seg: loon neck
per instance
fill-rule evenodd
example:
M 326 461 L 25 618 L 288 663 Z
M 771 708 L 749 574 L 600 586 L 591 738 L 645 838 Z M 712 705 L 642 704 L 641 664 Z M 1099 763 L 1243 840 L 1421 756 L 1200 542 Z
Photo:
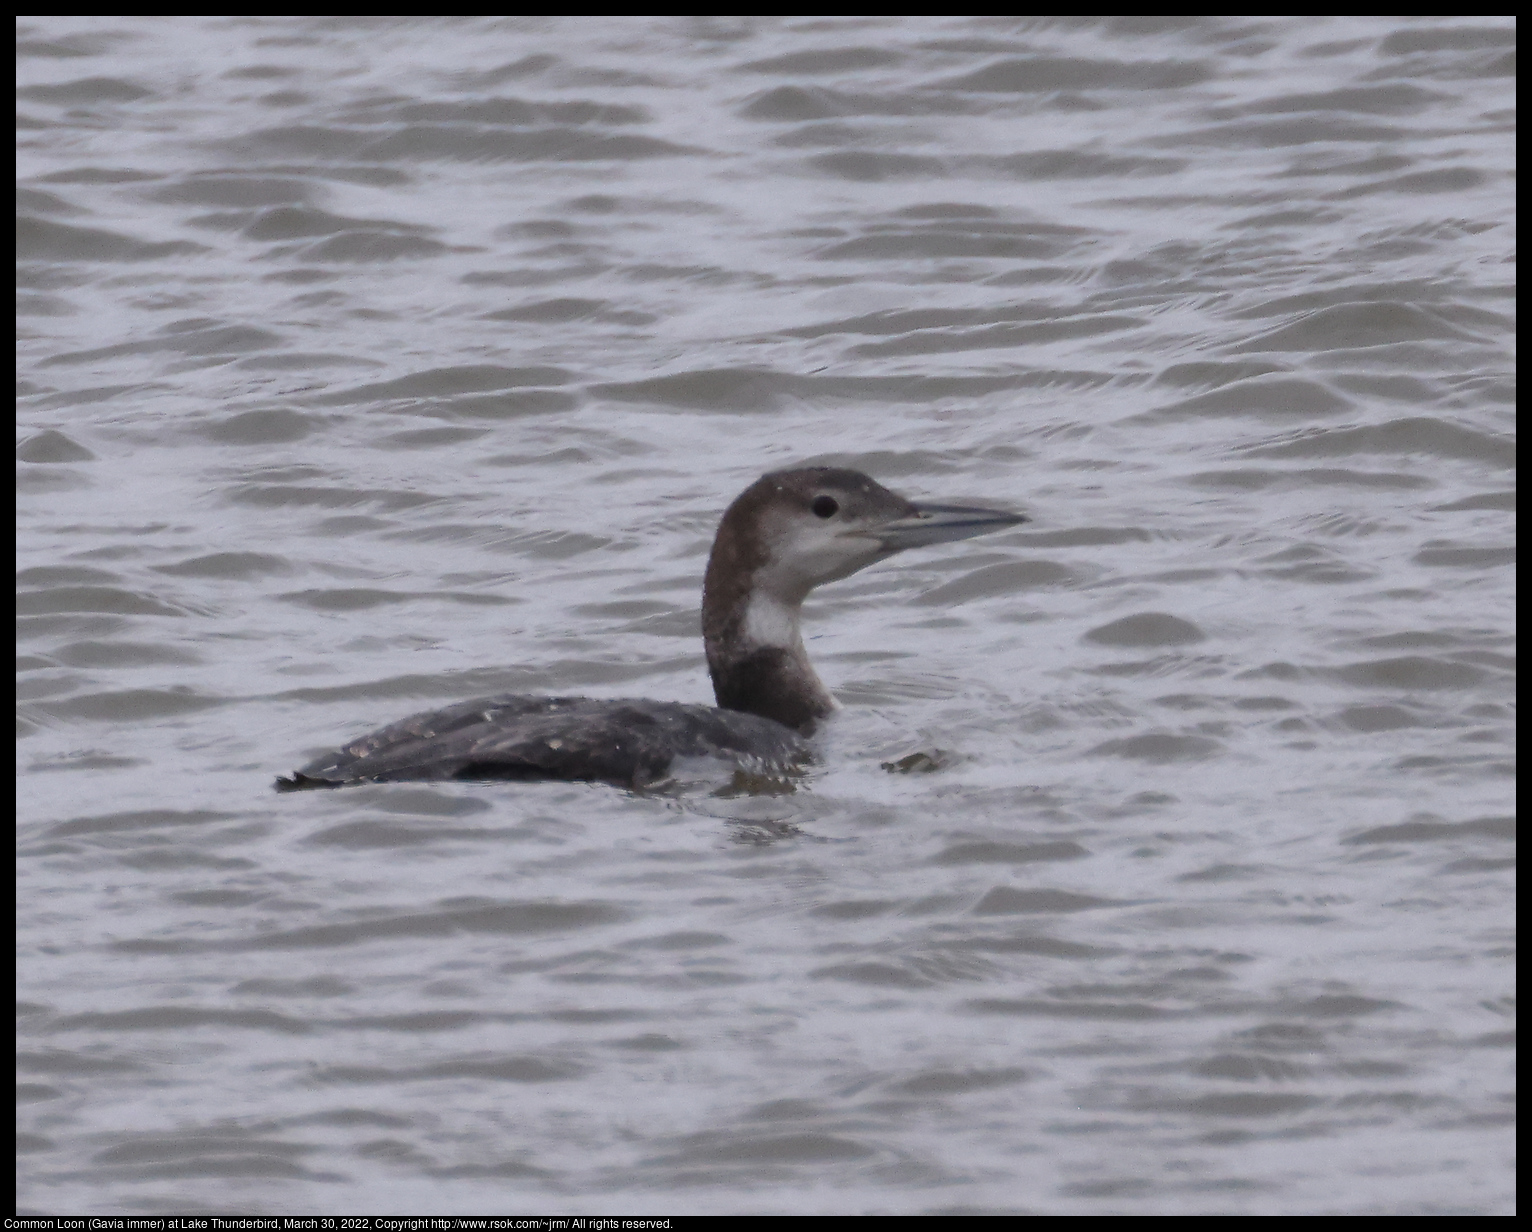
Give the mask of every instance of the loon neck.
M 726 515 L 710 557 L 703 589 L 702 625 L 707 661 L 719 707 L 756 714 L 805 733 L 840 707 L 813 669 L 803 645 L 800 628 L 801 606 L 809 587 L 785 586 L 770 566 L 765 546 L 757 535 L 745 533 Z
M 787 605 L 758 591 L 749 593 L 723 611 L 712 611 L 704 604 L 704 640 L 717 703 L 721 708 L 753 713 L 808 734 L 816 723 L 840 707 L 813 669 L 803 646 L 799 628 L 800 604 Z

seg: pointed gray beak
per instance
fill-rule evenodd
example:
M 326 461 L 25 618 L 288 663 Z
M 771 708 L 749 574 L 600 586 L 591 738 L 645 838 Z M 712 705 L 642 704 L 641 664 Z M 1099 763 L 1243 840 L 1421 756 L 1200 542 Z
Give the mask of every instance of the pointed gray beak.
M 1030 521 L 1026 516 L 991 509 L 953 505 L 923 503 L 914 505 L 915 514 L 885 524 L 869 532 L 890 552 L 965 539 Z

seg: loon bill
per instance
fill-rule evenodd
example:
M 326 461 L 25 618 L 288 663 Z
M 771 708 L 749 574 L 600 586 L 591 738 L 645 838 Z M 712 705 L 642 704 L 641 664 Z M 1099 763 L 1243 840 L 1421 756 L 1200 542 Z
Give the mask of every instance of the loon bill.
M 909 502 L 855 469 L 813 467 L 767 473 L 740 494 L 724 513 L 707 563 L 702 602 L 702 633 L 718 707 L 650 700 L 504 695 L 482 698 L 408 717 L 319 758 L 274 785 L 281 791 L 406 780 L 593 780 L 636 788 L 664 779 L 676 758 L 720 758 L 749 773 L 771 774 L 809 759 L 814 725 L 840 707 L 810 665 L 800 631 L 801 605 L 813 587 L 842 578 L 906 549 L 960 540 L 1026 522 L 1025 516 L 983 508 Z

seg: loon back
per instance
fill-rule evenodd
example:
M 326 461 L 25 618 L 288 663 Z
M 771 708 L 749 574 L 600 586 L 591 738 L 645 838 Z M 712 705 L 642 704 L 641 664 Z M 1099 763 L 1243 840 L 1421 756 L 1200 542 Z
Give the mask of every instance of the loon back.
M 676 758 L 724 758 L 751 774 L 782 776 L 811 757 L 809 743 L 783 725 L 755 715 L 700 705 L 647 700 L 501 695 L 418 714 L 370 734 L 276 782 L 278 791 L 341 786 L 348 783 L 435 780 L 598 781 L 640 788 L 664 778 Z
M 902 550 L 962 539 L 1026 521 L 1024 516 L 981 508 L 911 503 L 854 469 L 816 467 L 768 473 L 735 498 L 720 522 L 705 575 L 702 619 L 704 642 L 718 708 L 643 699 L 601 699 L 507 695 L 479 699 L 406 718 L 315 760 L 275 786 L 284 791 L 368 782 L 451 779 L 600 781 L 637 787 L 663 779 L 676 759 L 711 757 L 751 773 L 778 775 L 812 757 L 805 737 L 839 705 L 815 673 L 804 648 L 800 626 L 802 601 L 814 587 L 843 577 Z

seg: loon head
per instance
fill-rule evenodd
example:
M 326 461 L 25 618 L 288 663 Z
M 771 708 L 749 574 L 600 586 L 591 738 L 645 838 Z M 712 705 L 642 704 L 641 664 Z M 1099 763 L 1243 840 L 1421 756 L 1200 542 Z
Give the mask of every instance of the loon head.
M 813 587 L 845 577 L 905 549 L 959 540 L 1028 521 L 1021 515 L 974 507 L 910 502 L 857 470 L 814 466 L 768 473 L 745 490 L 724 513 L 710 557 L 704 585 L 703 632 L 715 693 L 720 707 L 750 711 L 805 731 L 839 705 L 813 671 L 803 646 L 800 628 L 801 604 Z

